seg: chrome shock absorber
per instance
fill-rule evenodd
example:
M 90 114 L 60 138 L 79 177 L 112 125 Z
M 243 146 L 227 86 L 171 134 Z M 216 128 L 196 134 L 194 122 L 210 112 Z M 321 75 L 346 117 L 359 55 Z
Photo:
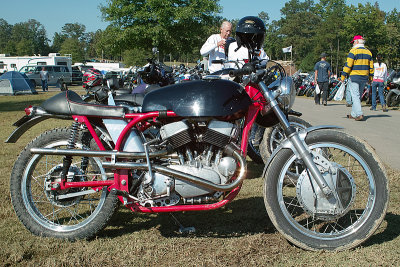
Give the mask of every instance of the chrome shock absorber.
M 85 174 L 88 166 L 89 161 L 89 157 L 82 157 L 81 160 L 81 169 Z M 78 129 L 76 130 L 84 133 L 87 128 L 85 124 L 81 124 L 80 126 L 80 130 Z M 81 140 L 83 141 L 83 145 L 89 148 L 90 150 L 90 140 Z M 76 138 L 78 137 L 75 137 L 75 141 L 76 143 Z M 72 132 L 71 135 L 72 137 Z
M 74 121 L 71 127 L 71 133 L 68 141 L 67 148 L 68 149 L 74 149 L 78 137 L 79 131 L 79 123 L 78 121 Z M 66 181 L 67 175 L 72 162 L 72 156 L 68 156 L 68 155 L 64 157 L 63 162 L 63 166 L 61 175 L 61 179 L 62 183 L 65 183 Z

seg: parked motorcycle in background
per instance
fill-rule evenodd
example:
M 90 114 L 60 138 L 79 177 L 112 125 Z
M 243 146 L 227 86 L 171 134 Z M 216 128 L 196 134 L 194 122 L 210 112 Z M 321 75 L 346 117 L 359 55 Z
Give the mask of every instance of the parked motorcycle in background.
M 387 89 L 388 91 L 386 97 L 386 103 L 388 107 L 392 107 L 399 106 L 400 104 L 400 72 L 397 72 L 393 70 L 389 73 L 388 77 L 386 90 Z

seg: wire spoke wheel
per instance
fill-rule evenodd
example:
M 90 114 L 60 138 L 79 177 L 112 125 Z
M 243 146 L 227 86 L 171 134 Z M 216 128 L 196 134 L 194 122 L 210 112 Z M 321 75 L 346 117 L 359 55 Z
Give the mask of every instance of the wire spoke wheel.
M 371 236 L 383 219 L 386 211 L 388 199 L 388 187 L 384 170 L 375 158 L 376 155 L 360 142 L 343 133 L 336 131 L 324 131 L 326 136 L 320 136 L 315 132 L 310 133 L 306 140 L 315 158 L 319 157 L 330 162 L 330 168 L 324 169 L 317 161 L 316 163 L 322 175 L 330 186 L 335 190 L 335 198 L 339 201 L 334 204 L 326 199 L 304 164 L 300 172 L 293 172 L 294 168 L 298 167 L 299 163 L 294 154 L 289 150 L 282 150 L 276 155 L 265 176 L 264 195 L 266 207 L 272 221 L 280 232 L 290 241 L 303 248 L 313 250 L 321 249 L 334 250 L 341 250 L 356 246 Z M 343 134 L 346 138 L 339 135 Z
M 13 174 L 11 178 L 11 194 L 14 208 L 21 221 L 33 234 L 72 239 L 90 237 L 103 227 L 110 216 L 105 214 L 114 209 L 115 204 L 107 190 L 100 188 L 72 188 L 61 190 L 54 190 L 53 185 L 61 181 L 63 156 L 30 154 L 30 147 L 38 147 L 58 149 L 66 149 L 68 141 L 65 137 L 69 134 L 67 129 L 57 129 L 43 134 L 32 142 L 21 154 L 14 167 Z M 67 175 L 67 182 L 80 182 L 105 180 L 112 177 L 112 173 L 107 174 L 99 158 L 75 157 L 72 162 Z M 76 148 L 85 149 L 82 144 L 77 144 Z

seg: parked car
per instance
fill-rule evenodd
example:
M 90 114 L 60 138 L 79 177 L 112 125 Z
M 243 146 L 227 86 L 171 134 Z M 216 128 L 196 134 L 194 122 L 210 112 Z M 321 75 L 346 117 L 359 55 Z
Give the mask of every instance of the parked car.
M 82 77 L 83 79 L 83 75 L 81 71 L 77 66 L 73 66 L 72 69 L 72 84 L 76 84 L 81 85 L 83 82 Z
M 49 78 L 48 85 L 54 85 L 58 86 L 63 89 L 67 89 L 65 88 L 72 83 L 72 74 L 69 70 L 67 66 L 61 65 L 28 65 L 21 68 L 19 72 L 25 73 L 34 85 L 37 86 L 41 85 L 40 71 L 45 67 L 49 74 Z

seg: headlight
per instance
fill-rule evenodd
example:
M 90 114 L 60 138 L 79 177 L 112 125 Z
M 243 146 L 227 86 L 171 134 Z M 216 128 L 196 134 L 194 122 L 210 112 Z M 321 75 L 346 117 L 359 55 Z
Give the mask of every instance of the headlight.
M 290 110 L 293 106 L 296 94 L 294 83 L 291 77 L 284 77 L 286 78 L 276 80 L 269 85 L 268 88 L 274 91 L 276 90 L 280 90 L 280 94 L 277 100 L 281 109 L 288 110 Z M 266 104 L 260 114 L 264 116 L 270 113 L 271 112 L 271 108 L 270 104 Z
M 286 77 L 281 80 L 276 80 L 277 84 L 275 85 L 281 92 L 281 93 L 277 99 L 277 100 L 280 104 L 281 108 L 285 109 L 286 110 L 290 110 L 293 106 L 296 94 L 295 88 L 294 87 L 294 83 L 291 77 Z

